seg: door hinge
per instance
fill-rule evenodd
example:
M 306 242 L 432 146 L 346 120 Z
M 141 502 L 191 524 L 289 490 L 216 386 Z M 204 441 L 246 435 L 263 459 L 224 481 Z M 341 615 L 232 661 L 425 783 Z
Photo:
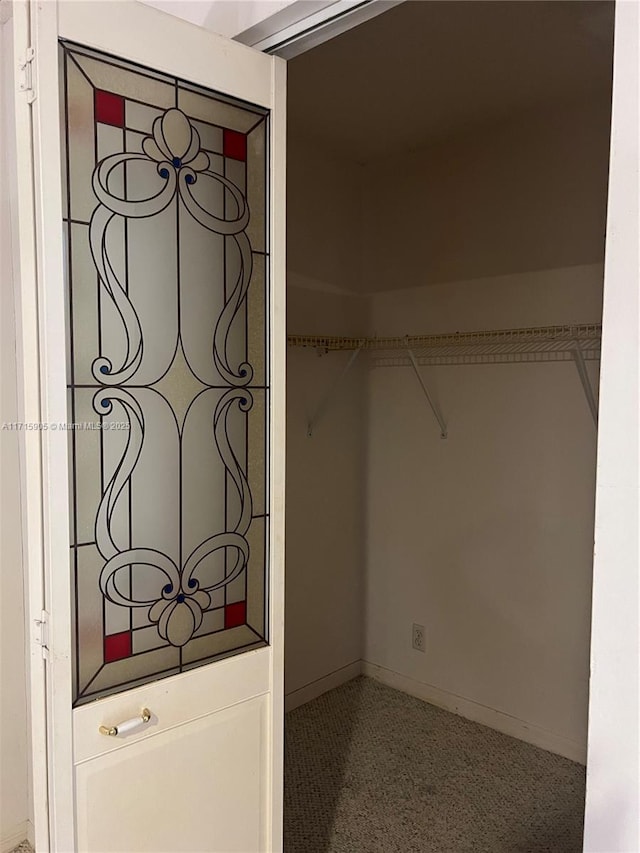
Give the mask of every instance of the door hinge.
M 34 620 L 36 628 L 35 635 L 35 642 L 41 647 L 42 655 L 45 660 L 49 660 L 49 615 L 46 610 L 42 610 L 41 615 L 39 619 Z
M 26 94 L 28 103 L 33 103 L 36 98 L 35 83 L 34 79 L 35 75 L 34 68 L 35 52 L 34 48 L 30 47 L 26 50 L 24 57 L 19 62 L 19 83 L 18 87 L 19 91 Z

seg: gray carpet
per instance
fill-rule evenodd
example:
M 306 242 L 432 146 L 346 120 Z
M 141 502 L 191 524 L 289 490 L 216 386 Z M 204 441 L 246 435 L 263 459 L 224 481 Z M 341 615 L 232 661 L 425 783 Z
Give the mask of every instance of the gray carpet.
M 579 853 L 582 849 L 582 829 L 584 809 L 585 769 L 580 765 L 437 708 L 366 678 L 358 678 L 289 713 L 286 719 L 285 822 L 285 853 L 471 853 Z

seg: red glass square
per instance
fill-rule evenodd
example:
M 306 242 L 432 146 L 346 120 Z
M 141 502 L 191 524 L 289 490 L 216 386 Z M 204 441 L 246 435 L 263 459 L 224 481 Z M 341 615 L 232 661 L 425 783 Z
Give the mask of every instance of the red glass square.
M 224 156 L 241 161 L 246 161 L 246 154 L 247 150 L 246 135 L 232 130 L 225 129 L 223 136 L 223 148 Z
M 105 636 L 104 641 L 104 659 L 105 663 L 111 662 L 125 658 L 131 655 L 132 646 L 131 631 L 122 632 Z
M 119 127 L 124 127 L 124 98 L 115 94 L 101 90 L 95 90 L 95 121 Z
M 235 627 L 246 623 L 246 602 L 243 601 L 226 605 L 225 610 L 225 629 Z

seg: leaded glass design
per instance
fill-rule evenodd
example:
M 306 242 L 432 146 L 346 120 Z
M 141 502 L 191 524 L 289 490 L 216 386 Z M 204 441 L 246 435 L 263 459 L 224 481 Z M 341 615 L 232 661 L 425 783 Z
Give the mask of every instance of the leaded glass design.
M 73 579 L 74 701 L 76 705 L 267 643 L 267 631 L 269 367 L 268 346 L 267 111 L 69 43 L 60 44 L 63 122 L 64 231 L 67 291 L 67 354 L 71 513 L 71 567 Z

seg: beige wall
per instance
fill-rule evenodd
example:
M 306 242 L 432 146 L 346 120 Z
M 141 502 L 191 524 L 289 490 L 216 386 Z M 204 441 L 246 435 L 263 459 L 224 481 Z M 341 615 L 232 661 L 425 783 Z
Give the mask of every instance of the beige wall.
M 399 683 L 480 719 L 583 761 L 586 747 L 596 434 L 574 366 L 568 363 L 438 368 L 425 373 L 449 424 L 449 438 L 443 442 L 411 370 L 378 369 L 370 373 L 368 394 L 365 659 L 402 678 Z M 372 290 L 371 331 L 380 335 L 600 322 L 608 161 L 609 104 L 596 101 L 527 115 L 412 153 L 400 161 L 368 164 L 363 185 L 364 279 Z M 411 649 L 411 625 L 415 622 L 426 627 L 427 652 Z
M 287 369 L 287 477 L 285 689 L 293 704 L 320 679 L 340 677 L 340 671 L 361 660 L 363 627 L 362 586 L 363 558 L 364 396 L 363 363 L 357 363 L 337 388 L 329 407 L 317 424 L 312 437 L 307 436 L 308 422 L 347 364 L 348 355 L 319 356 L 315 350 L 289 349 Z M 287 326 L 290 334 L 364 334 L 367 321 L 367 299 L 347 293 L 359 274 L 360 206 L 359 170 L 315 148 L 308 140 L 288 139 L 288 281 Z
M 28 803 L 26 675 L 20 509 L 19 504 L 20 475 L 18 457 L 18 432 L 0 429 L 0 748 L 0 850 L 5 851 L 27 837 Z M 0 363 L 2 371 L 0 402 L 0 424 L 17 421 L 15 314 L 13 287 L 11 232 L 9 217 L 9 172 L 7 151 L 9 123 L 9 108 L 7 87 L 3 85 L 0 89 L 2 100 L 1 111 L 3 132 L 0 136 L 0 203 L 2 207 L 0 222 L 1 291 L 0 296 Z M 10 79 L 11 47 L 9 36 L 11 21 L 2 25 L 2 59 L 4 80 Z
M 313 141 L 303 137 L 290 136 L 288 143 L 287 176 L 287 269 L 298 276 L 298 280 L 322 290 L 360 291 L 362 230 L 361 199 L 361 181 L 362 169 L 356 165 L 315 147 Z
M 596 432 L 573 363 L 423 368 L 427 383 L 438 397 L 450 434 L 444 441 L 410 368 L 377 368 L 369 373 L 368 400 L 365 644 L 365 660 L 435 690 L 433 695 L 453 706 L 461 699 L 515 718 L 523 724 L 512 731 L 527 739 L 526 726 L 540 729 L 537 742 L 583 759 L 586 742 Z M 372 301 L 372 327 L 388 334 L 598 322 L 601 315 L 602 266 L 592 265 L 377 294 Z M 426 626 L 426 654 L 411 648 L 412 622 Z
M 366 165 L 363 201 L 365 248 L 363 252 L 363 286 L 375 291 L 478 278 L 532 270 L 542 270 L 603 261 L 610 104 L 605 100 L 596 101 L 516 116 L 504 123 L 476 129 L 420 150 Z
M 355 634 L 349 635 L 347 613 L 361 607 L 364 660 L 394 676 L 398 685 L 424 685 L 426 694 L 472 713 L 485 708 L 483 720 L 499 727 L 512 718 L 512 732 L 561 752 L 585 759 L 596 432 L 573 363 L 439 368 L 426 373 L 450 426 L 450 439 L 443 441 L 411 370 L 383 368 L 351 374 L 348 393 L 334 401 L 316 438 L 304 440 L 306 411 L 321 385 L 339 373 L 345 355 L 324 357 L 289 349 L 287 674 L 292 688 L 321 677 L 356 651 Z M 290 332 L 359 334 L 366 323 L 371 334 L 387 335 L 600 321 L 601 316 L 603 240 L 606 208 L 608 105 L 594 102 L 524 117 L 398 158 L 360 167 L 290 140 L 289 210 Z M 331 619 L 325 608 L 334 584 L 350 604 Z M 427 653 L 410 648 L 413 622 L 426 626 Z M 314 632 L 325 624 L 327 649 L 305 633 L 310 623 Z M 364 415 L 357 407 L 357 381 L 365 382 Z M 361 600 L 356 599 L 357 560 L 362 561 Z M 361 298 L 326 292 L 338 289 L 360 292 Z
M 327 410 L 314 427 L 312 438 L 307 435 L 308 422 L 342 371 L 350 354 L 319 356 L 314 349 L 289 349 L 287 372 L 287 489 L 285 689 L 289 695 L 362 659 L 363 606 L 362 595 L 364 502 L 363 498 L 365 389 L 361 364 L 356 364 L 338 387 Z M 322 333 L 347 334 L 363 325 L 362 298 L 297 288 L 290 279 L 288 305 L 290 329 Z

